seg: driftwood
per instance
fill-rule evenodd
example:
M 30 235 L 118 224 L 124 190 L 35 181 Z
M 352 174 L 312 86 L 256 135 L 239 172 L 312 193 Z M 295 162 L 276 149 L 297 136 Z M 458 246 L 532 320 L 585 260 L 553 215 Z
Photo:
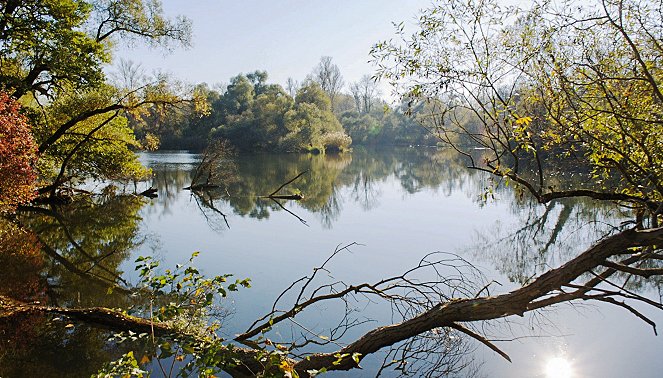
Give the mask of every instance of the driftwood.
M 301 200 L 305 197 L 299 194 L 281 195 L 276 194 L 286 186 L 293 182 L 303 175 L 309 171 L 305 170 L 286 182 L 280 186 L 270 194 L 267 196 L 262 197 L 264 198 L 268 198 L 276 200 L 276 199 L 291 200 Z
M 158 190 L 155 188 L 151 187 L 137 195 L 142 196 L 150 198 L 154 198 L 158 197 Z
M 523 316 L 524 313 L 556 304 L 576 300 L 602 300 L 610 303 L 615 301 L 655 328 L 655 324 L 624 302 L 619 302 L 613 298 L 623 298 L 641 301 L 662 310 L 663 305 L 621 290 L 609 291 L 598 289 L 598 285 L 620 270 L 613 268 L 606 269 L 581 285 L 576 285 L 572 283 L 586 273 L 601 267 L 609 258 L 619 256 L 628 256 L 620 262 L 623 266 L 648 259 L 652 256 L 645 252 L 637 253 L 628 251 L 632 248 L 663 246 L 663 228 L 648 230 L 626 230 L 603 240 L 560 267 L 549 271 L 541 275 L 529 284 L 506 294 L 468 299 L 455 299 L 438 304 L 429 310 L 401 323 L 377 328 L 367 333 L 357 340 L 334 353 L 316 354 L 298 362 L 294 367 L 298 372 L 303 373 L 310 369 L 349 370 L 359 366 L 351 357 L 338 361 L 338 353 L 363 357 L 386 347 L 439 327 L 450 327 L 458 329 L 461 323 L 496 319 L 514 315 Z M 498 351 L 497 347 L 470 334 L 474 338 Z M 509 358 L 502 351 L 502 357 Z M 595 290 L 600 294 L 592 294 Z
M 274 199 L 293 200 L 302 200 L 304 197 L 302 195 L 296 194 L 292 194 L 294 195 L 271 195 L 266 198 Z
M 183 188 L 184 190 L 197 191 L 201 191 L 212 190 L 217 189 L 221 187 L 220 185 L 208 184 L 193 184 L 191 185 Z

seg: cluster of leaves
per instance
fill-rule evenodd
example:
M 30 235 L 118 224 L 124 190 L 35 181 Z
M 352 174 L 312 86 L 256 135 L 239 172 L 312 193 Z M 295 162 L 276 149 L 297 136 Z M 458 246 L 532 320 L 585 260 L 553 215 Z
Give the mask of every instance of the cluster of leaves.
M 73 125 L 46 149 L 39 163 L 40 176 L 57 186 L 72 185 L 87 179 L 106 179 L 122 181 L 141 180 L 149 176 L 149 171 L 141 165 L 133 151 L 141 147 L 135 138 L 126 118 L 119 110 L 112 112 L 104 113 L 88 117 Z M 93 112 L 97 109 L 111 107 L 115 104 L 118 94 L 117 89 L 108 85 L 104 85 L 94 89 L 62 94 L 47 107 L 47 117 L 35 123 L 35 134 L 42 143 L 58 132 L 58 128 L 77 112 Z
M 215 303 L 215 293 L 225 298 L 229 292 L 237 291 L 239 287 L 250 287 L 250 279 L 237 279 L 234 283 L 227 284 L 228 278 L 233 276 L 229 274 L 216 276 L 211 278 L 206 277 L 196 268 L 191 265 L 194 259 L 198 256 L 200 252 L 194 252 L 188 262 L 187 266 L 178 264 L 174 270 L 166 269 L 162 274 L 158 274 L 159 262 L 150 257 L 139 257 L 136 261 L 136 269 L 139 273 L 141 279 L 140 286 L 149 292 L 153 302 L 158 307 L 151 315 L 160 322 L 170 321 L 198 319 L 211 314 L 209 312 Z
M 133 351 L 129 351 L 120 358 L 105 364 L 103 368 L 96 374 L 91 377 L 94 378 L 114 378 L 118 377 L 125 378 L 133 378 L 131 377 L 142 378 L 150 375 L 146 370 L 141 369 L 138 362 L 135 357 Z
M 218 320 L 210 321 L 219 317 L 218 298 L 223 298 L 242 287 L 250 288 L 250 279 L 238 279 L 231 283 L 227 282 L 232 275 L 227 274 L 208 278 L 192 265 L 199 253 L 195 251 L 185 265 L 177 265 L 174 270 L 167 269 L 162 272 L 159 271 L 160 264 L 150 256 L 136 258 L 136 269 L 140 275 L 139 290 L 149 298 L 149 304 L 136 307 L 132 311 L 162 324 L 166 324 L 175 331 L 172 336 L 155 339 L 155 351 L 153 355 L 145 355 L 140 362 L 141 366 L 151 362 L 159 366 L 164 374 L 170 376 L 174 374 L 176 360 L 185 364 L 178 367 L 177 375 L 185 377 L 197 374 L 202 377 L 208 377 L 228 366 L 239 363 L 233 353 L 232 346 L 226 346 L 216 333 L 221 325 Z M 138 335 L 130 333 L 115 335 L 116 342 L 146 338 L 147 334 Z M 162 362 L 170 360 L 169 369 Z M 132 364 L 122 366 L 134 368 Z
M 44 95 L 51 95 L 60 85 L 71 85 L 74 90 L 96 85 L 102 83 L 104 78 L 102 66 L 110 61 L 110 56 L 105 45 L 86 33 L 84 27 L 91 14 L 93 8 L 90 2 L 78 0 L 27 0 L 25 1 L 6 1 L 3 5 L 3 11 L 0 15 L 0 39 L 2 46 L 0 53 L 0 82 L 4 88 L 11 89 L 15 98 L 34 92 Z
M 17 102 L 6 93 L 0 91 L 0 212 L 13 212 L 19 204 L 29 201 L 35 197 L 36 174 L 33 168 L 37 160 L 37 146 L 31 134 L 27 118 L 19 112 L 20 108 Z

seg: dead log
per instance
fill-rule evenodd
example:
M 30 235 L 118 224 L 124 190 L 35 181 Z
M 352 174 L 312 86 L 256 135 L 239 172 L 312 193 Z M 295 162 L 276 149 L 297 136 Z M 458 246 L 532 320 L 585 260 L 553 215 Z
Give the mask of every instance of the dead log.
M 150 198 L 154 198 L 158 197 L 158 190 L 155 188 L 151 187 L 137 195 L 142 196 Z
M 293 200 L 302 200 L 304 197 L 302 195 L 298 194 L 295 194 L 291 195 L 271 195 L 266 198 L 269 198 L 274 199 Z
M 220 185 L 208 184 L 193 184 L 191 185 L 183 188 L 184 190 L 197 191 L 201 191 L 212 190 L 217 189 L 221 187 Z
M 544 273 L 531 283 L 509 293 L 491 297 L 482 297 L 470 299 L 457 299 L 438 304 L 429 310 L 415 317 L 400 323 L 377 328 L 367 333 L 354 342 L 335 352 L 316 354 L 298 362 L 294 368 L 303 376 L 307 376 L 306 371 L 324 368 L 328 370 L 349 370 L 357 367 L 358 363 L 350 357 L 338 362 L 338 355 L 359 356 L 359 360 L 369 354 L 439 327 L 456 327 L 457 323 L 497 319 L 515 315 L 522 316 L 526 312 L 560 303 L 586 298 L 586 294 L 614 273 L 614 269 L 605 270 L 599 279 L 592 279 L 573 292 L 558 292 L 560 288 L 569 285 L 583 274 L 601 266 L 609 257 L 629 254 L 628 248 L 663 245 L 663 228 L 647 230 L 626 230 L 601 241 L 560 267 Z M 629 263 L 639 260 L 638 255 L 624 260 Z

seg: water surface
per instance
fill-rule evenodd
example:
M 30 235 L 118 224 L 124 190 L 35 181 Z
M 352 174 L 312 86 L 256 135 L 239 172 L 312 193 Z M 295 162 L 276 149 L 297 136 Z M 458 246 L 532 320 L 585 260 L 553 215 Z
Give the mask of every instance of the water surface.
M 293 281 L 305 275 L 328 258 L 337 247 L 357 243 L 332 259 L 319 283 L 343 281 L 349 283 L 371 282 L 403 273 L 432 251 L 458 255 L 479 269 L 484 276 L 472 278 L 477 284 L 491 282 L 491 294 L 506 292 L 573 257 L 610 230 L 624 215 L 609 207 L 589 201 L 556 202 L 543 206 L 529 201 L 527 196 L 502 185 L 496 190 L 491 177 L 468 169 L 448 150 L 406 148 L 385 150 L 356 150 L 351 154 L 320 156 L 287 154 L 240 155 L 235 161 L 236 171 L 222 190 L 196 195 L 182 188 L 190 184 L 199 155 L 182 152 L 143 153 L 139 158 L 154 171 L 154 179 L 146 184 L 158 188 L 158 197 L 148 201 L 140 199 L 99 199 L 82 209 L 69 209 L 63 221 L 68 225 L 69 236 L 62 236 L 62 224 L 52 218 L 36 218 L 28 221 L 43 241 L 76 263 L 86 260 L 77 256 L 71 240 L 103 257 L 91 270 L 99 280 L 112 280 L 116 274 L 129 283 L 137 281 L 133 260 L 140 255 L 156 255 L 165 267 L 185 262 L 194 251 L 202 252 L 196 262 L 207 275 L 231 273 L 240 278 L 251 277 L 253 287 L 232 296 L 222 304 L 232 312 L 224 322 L 223 332 L 228 336 L 245 330 L 256 317 L 269 311 L 275 298 Z M 477 369 L 461 371 L 459 376 L 520 377 L 546 376 L 546 364 L 555 357 L 569 361 L 577 376 L 590 377 L 656 376 L 663 368 L 663 362 L 657 356 L 663 344 L 650 327 L 622 309 L 581 303 L 554 307 L 531 315 L 478 325 L 487 335 L 497 343 L 514 361 L 509 363 L 485 347 L 468 340 L 463 358 Z M 117 293 L 109 296 L 94 289 L 82 275 L 72 275 L 56 263 L 48 263 L 51 301 L 56 297 L 58 304 L 124 306 L 131 302 Z M 354 318 L 371 321 L 348 332 L 346 342 L 373 327 L 390 323 L 394 319 L 390 306 L 357 298 L 349 303 Z M 343 302 L 330 302 L 305 311 L 296 319 L 310 331 L 324 334 L 343 314 Z M 270 194 L 282 184 L 305 170 L 306 174 L 283 189 L 283 193 L 302 193 L 303 201 L 274 201 L 260 197 Z M 276 329 L 273 337 L 286 339 L 302 333 L 300 327 L 284 324 Z M 644 283 L 637 289 L 657 296 L 651 284 Z M 370 371 L 379 360 L 373 357 L 361 363 Z M 661 322 L 663 315 L 645 308 L 640 310 Z M 344 376 L 362 376 L 362 371 L 354 371 Z

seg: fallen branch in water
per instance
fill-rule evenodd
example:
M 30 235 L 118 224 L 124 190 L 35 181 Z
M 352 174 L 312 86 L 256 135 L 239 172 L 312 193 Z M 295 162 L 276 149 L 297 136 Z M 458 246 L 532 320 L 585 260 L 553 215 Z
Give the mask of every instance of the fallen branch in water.
M 349 370 L 359 367 L 359 362 L 366 356 L 404 341 L 430 334 L 440 334 L 441 329 L 454 329 L 479 341 L 510 361 L 508 356 L 488 339 L 466 326 L 470 323 L 503 318 L 515 315 L 522 316 L 528 312 L 557 304 L 578 300 L 596 300 L 621 306 L 654 327 L 654 323 L 617 299 L 638 301 L 663 310 L 663 305 L 636 295 L 607 280 L 617 273 L 624 274 L 625 267 L 660 256 L 659 250 L 663 242 L 663 228 L 644 230 L 629 229 L 604 239 L 565 264 L 540 275 L 529 284 L 505 294 L 473 298 L 473 292 L 452 286 L 465 281 L 461 275 L 459 281 L 447 282 L 440 280 L 419 282 L 410 278 L 409 273 L 428 268 L 436 270 L 442 266 L 456 268 L 466 262 L 458 258 L 436 259 L 423 258 L 419 265 L 398 276 L 384 279 L 372 284 L 345 285 L 343 289 L 332 285 L 323 285 L 315 289 L 310 286 L 319 271 L 325 271 L 328 260 L 311 275 L 295 282 L 278 298 L 271 311 L 233 341 L 256 348 L 240 348 L 226 343 L 222 348 L 223 353 L 234 353 L 239 364 L 221 367 L 233 376 L 250 376 L 267 368 L 259 358 L 266 352 L 259 347 L 264 332 L 282 321 L 291 320 L 311 305 L 330 300 L 340 300 L 356 294 L 381 298 L 408 310 L 402 322 L 376 328 L 334 352 L 314 354 L 295 360 L 282 356 L 277 357 L 302 377 L 310 376 L 310 371 L 329 370 Z M 166 336 L 183 337 L 168 325 L 130 316 L 115 310 L 100 308 L 69 309 L 22 303 L 0 296 L 0 319 L 34 313 L 66 315 L 71 318 L 117 330 L 129 330 Z M 281 310 L 275 307 L 290 289 L 298 291 L 293 307 Z M 448 298 L 436 285 L 454 289 L 468 298 Z M 630 269 L 629 276 L 648 275 L 652 270 Z M 617 257 L 621 259 L 616 267 L 605 267 L 607 260 Z M 616 289 L 607 290 L 598 285 L 607 285 Z M 403 295 L 403 290 L 410 292 L 412 296 Z M 333 256 L 346 248 L 336 249 Z M 649 248 L 646 253 L 640 252 L 643 248 Z M 350 328 L 353 323 L 345 323 Z
M 303 199 L 303 196 L 299 194 L 285 195 L 277 195 L 277 193 L 286 186 L 293 182 L 303 175 L 309 171 L 305 170 L 286 182 L 280 186 L 270 194 L 264 197 L 274 199 L 295 200 L 299 200 Z

